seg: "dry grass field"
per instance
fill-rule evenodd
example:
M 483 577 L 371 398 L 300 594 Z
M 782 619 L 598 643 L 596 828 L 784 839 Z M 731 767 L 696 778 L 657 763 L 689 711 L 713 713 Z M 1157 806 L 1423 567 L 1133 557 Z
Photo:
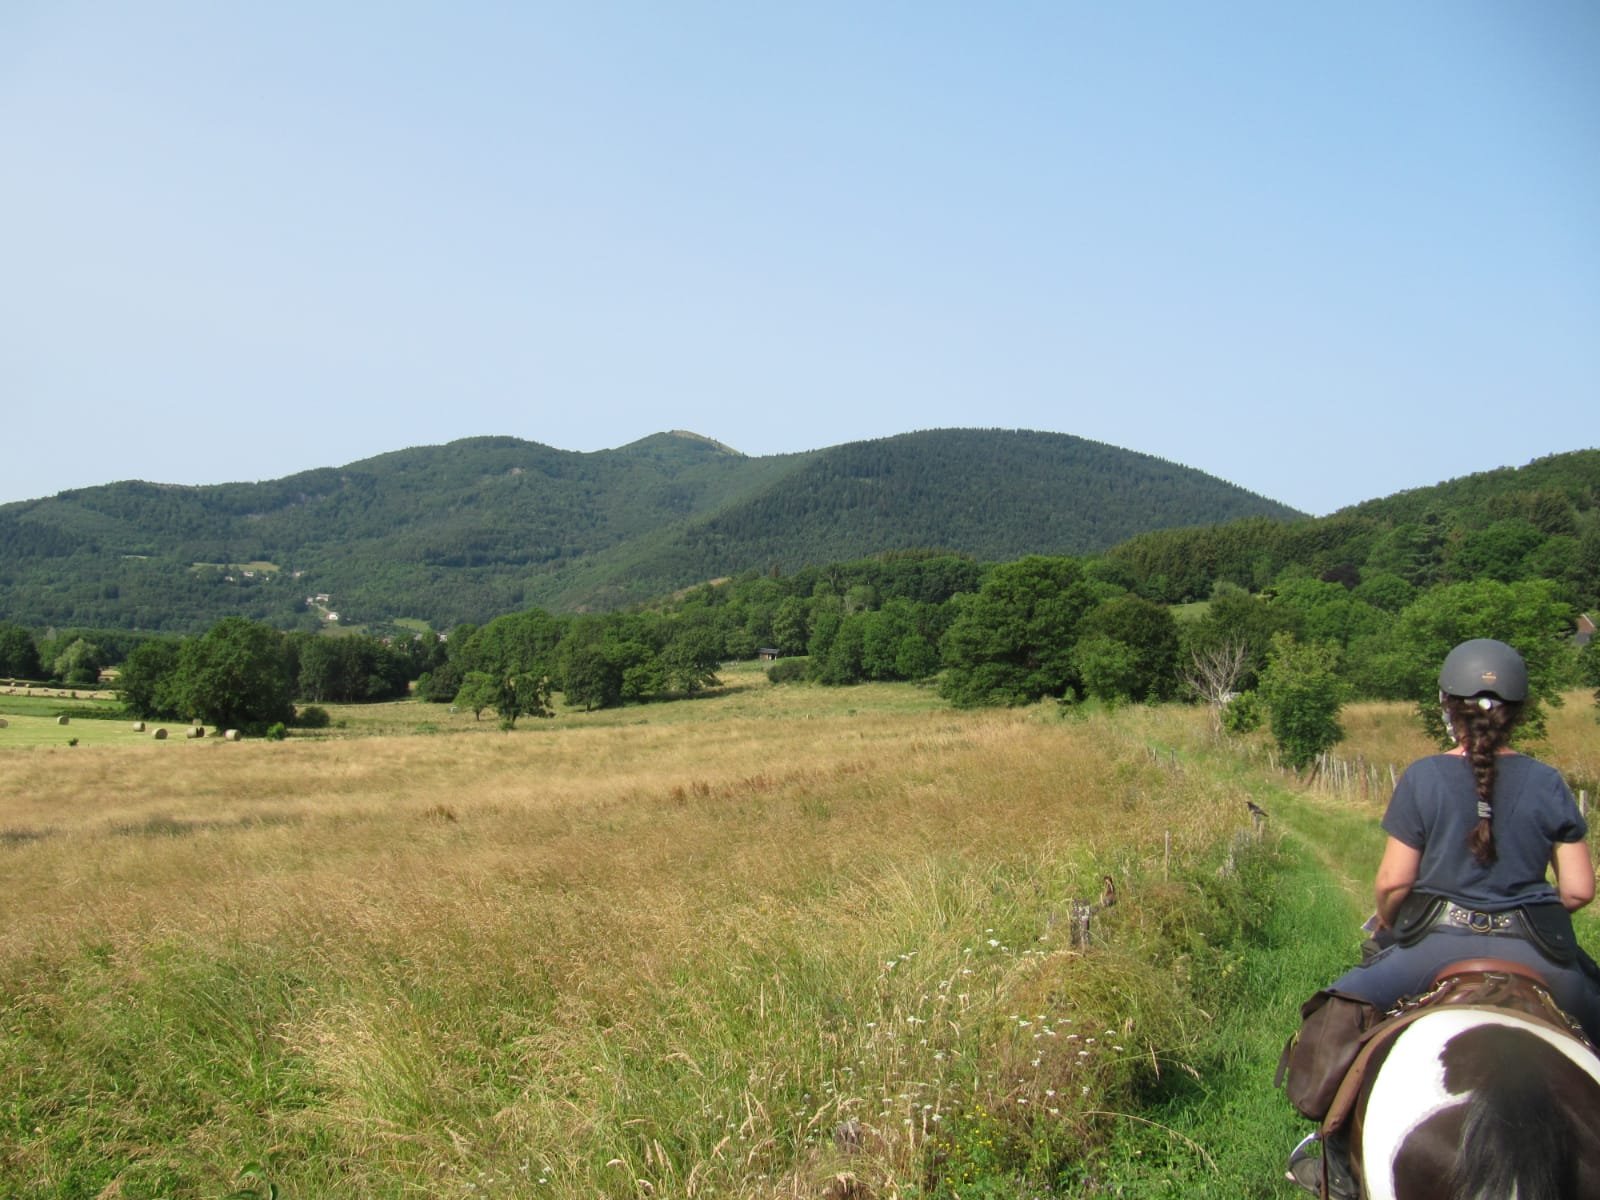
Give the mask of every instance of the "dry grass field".
M 1181 1043 L 1171 982 L 1120 987 L 1153 969 L 1132 956 L 1120 970 L 1083 971 L 1066 938 L 1070 900 L 1099 894 L 1101 875 L 1156 880 L 1179 857 L 1213 847 L 1240 806 L 1225 786 L 1149 750 L 1142 709 L 1114 723 L 1061 722 L 1050 709 L 957 715 L 914 688 L 772 688 L 751 672 L 723 696 L 491 731 L 466 717 L 460 732 L 357 735 L 349 712 L 342 737 L 36 748 L 7 755 L 0 827 L 8 910 L 0 935 L 0 982 L 7 1012 L 0 1084 L 15 1098 L 0 1169 L 20 1196 L 220 1194 L 245 1167 L 264 1163 L 289 1194 L 808 1194 L 844 1168 L 882 1188 L 913 1176 L 920 1145 L 976 1099 L 1064 1108 L 1104 1064 Z M 1046 1064 L 1035 1051 L 1047 1026 L 1049 1048 L 1074 1047 Z M 1139 921 L 1139 886 L 1118 919 Z
M 1257 768 L 1211 744 L 1202 713 L 1171 707 L 1062 719 L 1053 707 L 963 714 L 915 687 L 776 688 L 746 669 L 714 697 L 497 727 L 429 705 L 335 709 L 332 730 L 279 743 L 204 741 L 0 749 L 0 904 L 0 1194 L 19 1197 L 247 1195 L 319 1196 L 955 1196 L 929 1181 L 981 1170 L 982 1147 L 998 1139 L 1014 1159 L 1084 1141 L 1138 1075 L 1176 1070 L 1206 1021 L 1185 990 L 1194 972 L 1221 962 L 1210 942 L 1238 903 L 1221 863 L 1238 845 Z M 1094 949 L 1070 945 L 1072 900 L 1097 897 L 1105 874 L 1118 881 L 1122 902 L 1097 916 Z M 1352 749 L 1375 756 L 1401 745 L 1393 714 L 1351 712 Z

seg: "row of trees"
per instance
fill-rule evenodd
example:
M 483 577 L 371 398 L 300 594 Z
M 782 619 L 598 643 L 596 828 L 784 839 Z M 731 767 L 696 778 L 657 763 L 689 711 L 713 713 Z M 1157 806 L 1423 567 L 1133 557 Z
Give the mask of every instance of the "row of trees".
M 437 638 L 430 635 L 390 642 L 355 634 L 335 637 L 283 633 L 259 623 L 238 617 L 222 619 L 201 637 L 184 639 L 161 637 L 146 639 L 133 649 L 119 669 L 117 685 L 126 705 L 135 716 L 169 720 L 197 719 L 220 728 L 260 729 L 295 720 L 295 700 L 356 702 L 386 700 L 406 696 L 411 680 L 443 657 Z
M 989 568 L 954 554 L 904 553 L 780 574 L 753 574 L 692 590 L 655 610 L 559 617 L 534 608 L 454 630 L 446 639 L 282 634 L 242 619 L 225 620 L 199 640 L 148 639 L 128 654 L 122 669 L 124 694 L 141 715 L 249 724 L 281 719 L 293 701 L 358 701 L 400 697 L 414 679 L 423 699 L 497 713 L 503 722 L 550 713 L 554 694 L 586 710 L 692 693 L 714 684 L 719 662 L 752 657 L 765 646 L 795 660 L 782 673 L 836 686 L 867 680 L 936 680 L 941 694 L 957 705 L 1022 704 L 1048 697 L 1126 702 L 1247 692 L 1314 676 L 1342 697 L 1416 699 L 1430 715 L 1436 665 L 1456 640 L 1488 634 L 1513 642 L 1527 657 L 1537 690 L 1548 697 L 1581 681 L 1600 684 L 1595 650 L 1580 658 L 1573 644 L 1573 589 L 1566 580 L 1479 580 L 1422 587 L 1384 570 L 1324 579 L 1297 565 L 1254 593 L 1228 581 L 1215 584 L 1206 603 L 1176 610 L 1129 588 L 1115 561 L 1035 556 Z M 27 658 L 44 659 L 25 630 L 0 625 L 0 673 L 28 675 Z M 60 634 L 48 644 L 58 669 L 107 657 L 91 637 Z M 235 702 L 240 675 L 270 682 L 271 701 Z
M 43 639 L 36 639 L 30 630 L 17 624 L 0 622 L 0 677 L 53 682 L 66 687 L 94 688 L 98 683 L 103 669 L 119 662 L 144 638 L 139 634 L 120 630 L 75 630 L 53 631 Z
M 523 716 L 551 716 L 554 692 L 564 692 L 567 703 L 591 709 L 674 694 L 693 694 L 715 683 L 726 646 L 711 622 L 698 615 L 633 614 L 625 617 L 554 617 L 537 609 L 496 619 L 483 627 L 461 626 L 446 640 L 430 634 L 395 641 L 357 635 L 325 636 L 286 634 L 243 618 L 226 618 L 197 638 L 149 638 L 136 646 L 119 668 L 118 689 L 132 714 L 153 719 L 196 719 L 219 727 L 258 730 L 295 721 L 295 702 L 356 702 L 390 700 L 408 695 L 413 680 L 422 699 L 459 704 L 479 714 L 492 710 L 508 728 Z
M 718 683 L 716 672 L 725 657 L 752 657 L 756 650 L 739 645 L 731 655 L 724 632 L 702 613 L 663 614 L 643 612 L 605 616 L 556 617 L 534 609 L 498 618 L 481 627 L 462 626 L 449 636 L 447 660 L 418 680 L 418 694 L 425 700 L 454 703 L 480 714 L 492 709 L 508 727 L 523 715 L 549 716 L 553 692 L 561 691 L 567 704 L 590 710 L 673 695 L 692 695 Z

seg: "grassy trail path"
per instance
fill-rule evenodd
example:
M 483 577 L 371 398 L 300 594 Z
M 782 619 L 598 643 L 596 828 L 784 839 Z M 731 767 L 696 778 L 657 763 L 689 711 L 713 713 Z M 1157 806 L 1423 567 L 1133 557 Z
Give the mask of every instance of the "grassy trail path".
M 1272 1084 L 1283 1043 L 1297 1027 L 1299 1004 L 1356 960 L 1359 944 L 1358 926 L 1370 910 L 1370 883 L 1383 838 L 1370 808 L 1302 792 L 1254 773 L 1240 779 L 1268 815 L 1264 836 L 1276 840 L 1285 861 L 1274 906 L 1258 938 L 1242 950 L 1210 1031 L 1190 1061 L 1195 1073 L 1168 1071 L 1150 1105 L 1128 1119 L 1100 1164 L 1089 1194 L 1135 1198 L 1180 1196 L 1210 1200 L 1290 1200 L 1301 1193 L 1282 1177 L 1289 1148 L 1310 1129 Z

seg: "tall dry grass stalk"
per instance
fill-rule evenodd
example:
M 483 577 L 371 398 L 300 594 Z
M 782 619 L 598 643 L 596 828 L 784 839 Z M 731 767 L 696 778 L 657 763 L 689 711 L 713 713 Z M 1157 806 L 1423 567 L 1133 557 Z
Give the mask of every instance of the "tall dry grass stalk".
M 422 736 L 110 749 L 26 753 L 11 760 L 0 810 L 6 915 L 0 927 L 0 996 L 11 1015 L 0 1043 L 0 1083 L 28 1116 L 0 1166 L 17 1195 L 72 1195 L 72 1177 L 116 1188 L 224 1189 L 244 1163 L 259 1161 L 295 1195 L 815 1195 L 840 1171 L 885 1195 L 913 1179 L 921 1147 L 970 1105 L 1033 1105 L 1062 1117 L 1116 1065 L 1181 1046 L 1183 960 L 1140 957 L 1139 937 L 1184 909 L 1161 894 L 1174 859 L 1209 852 L 1245 822 L 1242 791 L 1169 749 L 1203 742 L 1203 715 L 1169 708 L 1066 723 L 1047 710 L 953 714 L 904 689 L 839 693 L 764 688 L 753 680 L 723 703 L 626 710 L 625 716 L 482 736 Z M 1123 903 L 1100 918 L 1116 935 L 1091 963 L 1067 942 L 1071 900 L 1097 896 L 1105 873 L 1123 882 Z

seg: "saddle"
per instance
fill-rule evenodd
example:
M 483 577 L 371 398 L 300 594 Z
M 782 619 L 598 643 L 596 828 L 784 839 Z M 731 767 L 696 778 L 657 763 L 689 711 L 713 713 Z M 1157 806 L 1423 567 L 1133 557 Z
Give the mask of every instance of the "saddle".
M 1436 975 L 1432 987 L 1425 993 L 1403 1002 L 1399 1008 L 1361 1034 L 1359 1049 L 1337 1089 L 1320 1128 L 1325 1137 L 1338 1132 L 1348 1121 L 1370 1070 L 1404 1028 L 1422 1016 L 1438 1008 L 1453 1007 L 1507 1011 L 1548 1026 L 1575 1039 L 1594 1050 L 1580 1026 L 1555 1003 L 1542 976 L 1533 968 L 1505 960 L 1477 957 L 1448 964 Z

